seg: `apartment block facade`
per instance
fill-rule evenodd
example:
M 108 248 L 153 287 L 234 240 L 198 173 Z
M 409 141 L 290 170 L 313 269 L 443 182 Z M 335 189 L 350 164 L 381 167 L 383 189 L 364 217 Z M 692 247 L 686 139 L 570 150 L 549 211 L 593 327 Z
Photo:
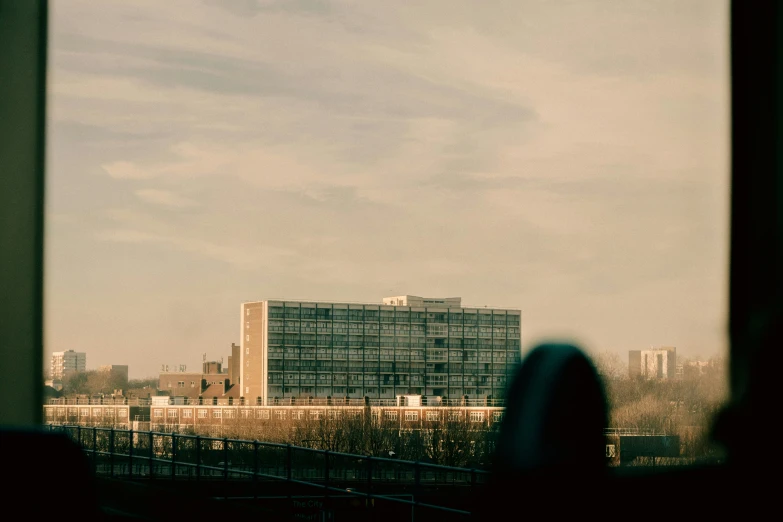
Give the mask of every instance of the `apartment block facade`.
M 267 405 L 293 398 L 351 398 L 390 399 L 400 395 L 420 395 L 427 397 L 501 399 L 515 366 L 520 360 L 520 309 L 463 308 L 460 298 L 433 299 L 414 296 L 397 296 L 384 299 L 382 304 L 366 304 L 269 300 L 243 303 L 241 307 L 240 380 L 241 394 L 246 404 Z
M 73 350 L 66 350 L 68 351 L 53 352 L 51 359 L 51 378 L 54 380 L 60 380 L 70 372 L 84 372 L 86 369 L 86 353 L 82 352 L 76 352 Z

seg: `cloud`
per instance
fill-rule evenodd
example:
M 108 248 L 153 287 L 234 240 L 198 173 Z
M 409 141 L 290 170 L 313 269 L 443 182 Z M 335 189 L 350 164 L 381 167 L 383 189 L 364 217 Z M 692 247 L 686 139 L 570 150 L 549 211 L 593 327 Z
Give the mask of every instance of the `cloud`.
M 180 141 L 169 145 L 166 151 L 168 158 L 164 161 L 150 162 L 143 168 L 139 167 L 137 163 L 123 160 L 103 164 L 102 168 L 111 178 L 134 180 L 161 178 L 174 181 L 202 176 L 217 175 L 223 174 L 226 166 L 233 161 L 231 148 L 208 143 L 196 144 L 185 141 Z M 143 200 L 173 206 L 187 206 L 187 200 L 183 198 L 175 198 L 164 194 L 165 191 L 147 191 L 141 190 L 136 193 Z
M 197 286 L 215 321 L 208 330 L 223 339 L 236 328 L 232 302 L 240 295 L 251 298 L 302 295 L 331 299 L 374 299 L 387 292 L 462 295 L 466 302 L 523 306 L 529 336 L 569 324 L 599 344 L 627 350 L 646 334 L 666 336 L 677 324 L 669 316 L 701 326 L 689 336 L 708 339 L 722 309 L 709 283 L 725 279 L 728 177 L 727 2 L 533 2 L 495 1 L 480 5 L 462 1 L 313 3 L 276 1 L 192 2 L 140 0 L 131 6 L 74 1 L 52 5 L 51 130 L 56 150 L 51 205 L 57 233 L 68 233 L 54 262 L 79 266 L 85 255 L 109 274 L 133 251 L 132 262 L 149 267 L 156 294 L 164 298 Z M 145 296 L 125 278 L 108 277 L 89 294 L 91 303 L 119 297 L 114 285 L 126 280 L 127 306 L 140 308 Z M 59 290 L 65 297 L 82 291 L 64 271 Z M 182 287 L 170 277 L 153 278 L 168 259 Z
M 324 0 L 235 0 L 227 2 L 218 0 L 204 0 L 205 5 L 223 9 L 239 17 L 254 17 L 259 14 L 265 12 L 274 12 L 279 11 L 284 12 L 310 14 L 328 14 L 331 10 L 331 3 Z
M 280 266 L 280 263 L 290 263 L 290 258 L 295 258 L 296 254 L 293 250 L 278 248 L 266 245 L 262 246 L 239 246 L 225 242 L 220 242 L 192 237 L 188 237 L 150 233 L 145 231 L 125 228 L 108 228 L 95 233 L 95 238 L 101 241 L 117 243 L 141 244 L 151 244 L 183 252 L 191 253 L 201 257 L 218 261 L 242 270 L 255 270 Z
M 141 199 L 146 202 L 168 207 L 177 208 L 184 208 L 196 206 L 197 202 L 179 195 L 170 191 L 155 189 L 141 189 L 134 192 Z
M 103 170 L 111 177 L 115 179 L 130 179 L 132 180 L 147 179 L 154 177 L 155 175 L 154 171 L 140 168 L 138 165 L 132 162 L 124 161 L 116 161 L 114 162 L 102 165 Z
M 165 242 L 165 237 L 141 231 L 129 229 L 114 228 L 97 232 L 95 237 L 99 240 L 120 243 L 160 243 Z

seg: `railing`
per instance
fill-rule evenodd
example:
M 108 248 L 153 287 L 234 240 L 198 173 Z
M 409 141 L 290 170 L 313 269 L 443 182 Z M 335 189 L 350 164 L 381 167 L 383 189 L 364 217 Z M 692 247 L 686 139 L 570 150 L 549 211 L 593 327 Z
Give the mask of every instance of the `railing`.
M 486 470 L 461 468 L 397 459 L 319 450 L 286 444 L 180 434 L 93 427 L 50 425 L 49 430 L 64 433 L 81 446 L 90 458 L 96 476 L 130 479 L 211 480 L 259 482 L 272 481 L 315 488 L 326 497 L 337 494 L 407 504 L 417 508 L 429 508 L 458 515 L 472 515 L 464 501 L 474 498 L 478 487 L 486 483 L 490 473 Z M 463 487 L 467 490 L 454 497 L 463 504 L 458 507 L 419 501 L 424 491 L 445 486 Z M 411 499 L 383 493 L 382 489 L 399 485 L 412 487 Z M 258 488 L 253 488 L 254 498 L 259 499 Z
M 629 436 L 665 436 L 666 432 L 662 432 L 652 429 L 628 428 L 606 428 L 604 431 L 606 435 Z
M 330 406 L 337 407 L 341 406 L 360 407 L 368 405 L 364 398 L 323 397 L 303 398 L 269 398 L 265 406 Z M 438 407 L 442 406 L 457 407 L 504 407 L 506 402 L 502 399 L 478 398 L 461 398 L 443 399 L 439 397 L 428 398 L 422 396 L 420 406 L 425 407 Z M 161 404 L 149 402 L 137 405 L 154 406 L 183 405 L 204 406 L 236 406 L 249 407 L 263 405 L 251 400 L 234 400 L 230 402 L 226 399 L 219 399 L 215 402 L 210 398 L 171 397 Z M 368 402 L 370 406 L 384 407 L 411 406 L 408 404 L 398 403 L 397 398 L 369 398 Z M 53 405 L 64 405 L 89 404 L 84 402 L 58 402 L 66 399 L 53 399 L 46 404 Z M 113 404 L 108 401 L 101 404 Z M 76 401 L 76 399 L 67 399 L 71 401 Z M 118 402 L 115 404 L 128 404 Z
M 51 405 L 119 405 L 142 406 L 149 406 L 152 401 L 150 398 L 118 398 L 106 397 L 102 398 L 98 397 L 76 397 L 74 398 L 49 398 L 46 404 Z

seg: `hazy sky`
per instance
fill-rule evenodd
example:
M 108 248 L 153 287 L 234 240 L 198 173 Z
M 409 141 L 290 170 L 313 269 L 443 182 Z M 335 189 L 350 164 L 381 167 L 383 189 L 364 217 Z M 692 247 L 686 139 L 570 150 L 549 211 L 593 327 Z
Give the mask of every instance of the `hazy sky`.
M 210 360 L 229 356 L 231 342 L 239 342 L 240 302 L 273 298 L 378 302 L 388 295 L 461 296 L 465 305 L 521 308 L 524 349 L 547 337 L 574 338 L 590 351 L 621 353 L 654 345 L 674 345 L 680 354 L 707 356 L 726 353 L 729 170 L 728 11 L 727 1 L 452 1 L 399 2 L 379 1 L 79 1 L 51 2 L 46 267 L 46 353 L 70 349 L 87 352 L 88 369 L 104 364 L 129 364 L 131 377 L 155 376 L 164 363 L 198 369 L 204 352 Z

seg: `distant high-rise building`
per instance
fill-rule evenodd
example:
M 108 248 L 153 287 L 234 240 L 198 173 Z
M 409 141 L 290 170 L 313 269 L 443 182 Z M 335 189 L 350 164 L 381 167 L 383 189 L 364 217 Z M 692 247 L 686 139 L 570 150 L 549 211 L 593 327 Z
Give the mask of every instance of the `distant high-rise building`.
M 277 301 L 246 302 L 241 305 L 240 382 L 241 394 L 248 403 L 270 404 L 270 400 L 303 397 L 394 398 L 398 395 L 439 396 L 449 398 L 502 398 L 516 364 L 520 361 L 520 311 L 515 309 L 463 308 L 460 298 L 426 298 L 406 295 L 385 298 L 382 304 L 362 304 L 331 302 Z
M 51 378 L 55 380 L 60 380 L 70 372 L 82 372 L 86 370 L 86 353 L 82 352 L 76 352 L 73 350 L 66 350 L 68 351 L 53 352 L 51 359 Z
M 240 364 L 241 360 L 240 353 L 240 346 L 232 342 L 231 349 L 231 355 L 228 356 L 228 374 L 230 381 L 233 385 L 239 385 L 240 369 Z
M 646 350 L 633 350 L 629 351 L 629 375 L 631 378 L 642 377 L 649 379 L 673 379 L 677 376 L 676 353 L 676 347 L 659 347 Z

